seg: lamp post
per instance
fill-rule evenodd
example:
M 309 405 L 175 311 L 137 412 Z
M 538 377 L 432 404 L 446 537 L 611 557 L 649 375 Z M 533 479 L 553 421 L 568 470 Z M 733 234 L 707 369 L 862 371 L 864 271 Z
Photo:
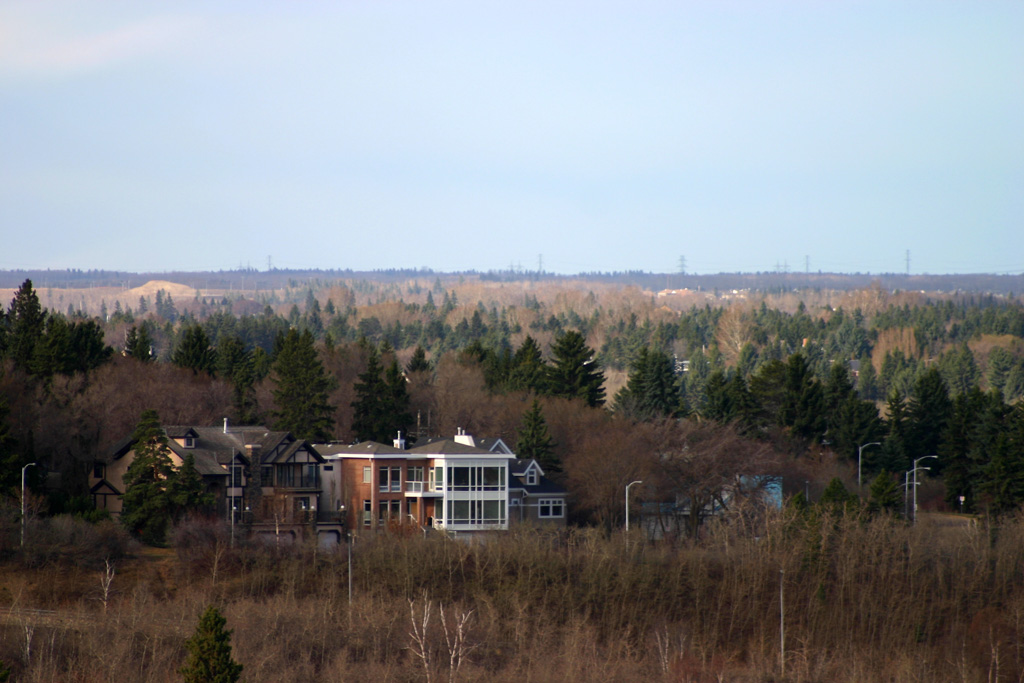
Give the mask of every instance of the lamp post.
M 21 471 L 21 525 L 20 546 L 23 547 L 24 543 L 26 519 L 25 506 L 25 477 L 27 468 L 38 465 L 35 462 L 24 465 Z
M 862 452 L 864 448 L 869 446 L 876 445 L 881 445 L 880 442 L 871 442 L 863 444 L 858 447 L 858 489 L 862 489 L 862 479 L 861 475 L 862 469 Z
M 917 514 L 917 488 L 918 484 L 917 475 L 917 471 L 920 469 L 931 470 L 927 467 L 919 467 L 918 464 L 921 460 L 932 458 L 938 459 L 938 455 L 927 455 L 914 460 L 914 467 L 912 471 L 914 476 L 913 508 L 913 523 L 916 524 Z
M 641 480 L 630 482 L 625 488 L 625 507 L 626 505 L 625 514 L 625 529 L 628 535 L 630 523 L 629 489 L 636 484 L 642 484 Z
M 235 519 L 237 511 L 237 505 L 234 497 L 232 497 L 231 512 L 231 532 L 230 547 L 234 548 L 235 542 Z

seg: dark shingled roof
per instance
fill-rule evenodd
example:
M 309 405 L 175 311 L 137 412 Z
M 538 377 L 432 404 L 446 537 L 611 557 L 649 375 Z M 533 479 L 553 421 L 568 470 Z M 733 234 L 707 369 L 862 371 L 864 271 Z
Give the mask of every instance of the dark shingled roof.
M 316 449 L 323 455 L 389 455 L 398 454 L 406 452 L 388 445 L 373 441 L 365 441 L 355 444 L 317 444 Z
M 490 451 L 456 442 L 452 439 L 441 439 L 439 440 L 430 440 L 425 444 L 411 448 L 408 452 L 415 454 L 460 455 L 493 455 Z

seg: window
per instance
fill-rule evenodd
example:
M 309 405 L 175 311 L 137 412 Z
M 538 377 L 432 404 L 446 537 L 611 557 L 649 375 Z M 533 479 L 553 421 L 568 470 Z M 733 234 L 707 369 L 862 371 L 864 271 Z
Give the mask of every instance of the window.
M 383 493 L 390 492 L 401 492 L 401 467 L 380 467 L 378 474 L 379 491 Z
M 295 464 L 293 465 L 280 465 L 277 469 L 277 480 L 278 486 L 289 488 L 319 488 L 319 466 L 316 464 Z
M 526 484 L 529 486 L 536 486 L 538 482 L 537 471 L 531 467 L 526 474 Z
M 261 486 L 265 486 L 269 487 L 274 485 L 273 481 L 274 477 L 273 473 L 274 469 L 273 466 L 265 465 L 261 467 Z
M 408 492 L 422 492 L 424 468 L 421 466 L 408 466 L 406 486 Z
M 184 448 L 191 449 L 195 447 L 195 441 L 194 437 L 190 436 L 186 436 L 184 439 Z
M 505 490 L 505 467 L 448 467 L 448 491 L 500 491 Z
M 95 463 L 93 470 L 93 478 L 98 479 L 103 479 L 105 476 L 105 465 L 101 463 Z
M 448 524 L 503 524 L 505 520 L 505 501 L 501 500 L 468 501 L 464 500 L 450 500 L 447 502 L 448 518 Z
M 385 523 L 390 519 L 401 520 L 401 500 L 397 500 L 385 501 L 379 501 L 379 517 L 381 524 Z
M 234 488 L 239 488 L 244 486 L 243 473 L 243 469 L 242 465 L 236 464 L 231 465 L 231 482 L 230 486 Z
M 362 468 L 363 472 L 363 484 L 372 484 L 372 467 L 368 466 L 365 466 Z
M 324 471 L 333 471 L 334 468 L 333 465 L 324 465 L 323 468 Z
M 540 499 L 538 502 L 538 516 L 541 518 L 560 518 L 564 516 L 564 501 L 561 499 Z
M 367 527 L 371 525 L 372 519 L 372 500 L 363 500 L 363 525 Z
M 430 481 L 430 489 L 434 491 L 443 491 L 443 474 L 444 468 L 440 466 L 431 467 L 429 471 Z

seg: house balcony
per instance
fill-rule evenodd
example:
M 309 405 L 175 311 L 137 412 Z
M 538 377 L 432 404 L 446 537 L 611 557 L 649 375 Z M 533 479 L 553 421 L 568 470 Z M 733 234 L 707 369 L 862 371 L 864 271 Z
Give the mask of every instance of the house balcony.
M 428 482 L 416 481 L 406 481 L 405 494 L 411 497 L 443 497 L 444 494 L 442 490 L 433 490 Z

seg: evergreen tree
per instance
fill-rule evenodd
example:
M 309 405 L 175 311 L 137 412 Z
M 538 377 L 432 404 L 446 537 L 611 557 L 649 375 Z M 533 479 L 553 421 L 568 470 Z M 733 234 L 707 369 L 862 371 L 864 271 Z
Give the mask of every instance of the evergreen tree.
M 957 396 L 953 401 L 950 415 L 943 432 L 940 445 L 937 453 L 943 463 L 943 476 L 946 488 L 946 501 L 957 510 L 961 507 L 959 499 L 964 496 L 963 510 L 974 511 L 977 497 L 976 488 L 980 474 L 980 469 L 985 464 L 975 461 L 974 435 L 977 427 L 986 408 L 986 396 L 975 386 L 971 391 Z
M 163 545 L 170 518 L 170 507 L 167 493 L 173 470 L 165 433 L 154 410 L 143 411 L 140 421 L 132 435 L 132 446 L 135 456 L 124 477 L 125 491 L 123 497 L 122 524 L 132 533 L 149 545 Z
M 512 391 L 526 391 L 541 394 L 546 390 L 546 366 L 542 356 L 540 348 L 532 337 L 528 335 L 512 357 L 508 383 L 508 388 Z
M 887 403 L 887 432 L 880 451 L 870 453 L 867 457 L 868 467 L 870 471 L 886 470 L 892 472 L 905 472 L 910 468 L 909 441 L 909 427 L 906 407 L 898 392 L 893 391 Z
M 213 374 L 216 362 L 216 353 L 211 344 L 209 339 L 201 325 L 195 324 L 187 327 L 184 331 L 181 338 L 172 355 L 171 361 L 180 367 L 191 369 L 196 375 L 200 372 Z
M 392 361 L 385 372 L 384 381 L 386 387 L 385 400 L 386 429 L 389 435 L 396 436 L 398 432 L 408 434 L 413 422 L 413 418 L 409 410 L 410 400 L 407 388 L 407 381 L 396 359 L 392 356 Z
M 539 400 L 534 398 L 529 409 L 524 413 L 520 427 L 517 434 L 516 454 L 520 459 L 535 459 L 546 473 L 562 472 L 561 463 L 554 450 L 556 445 L 549 433 Z
M 870 488 L 870 499 L 868 505 L 868 511 L 876 514 L 883 512 L 893 514 L 897 513 L 902 503 L 899 487 L 889 472 L 883 470 L 872 482 Z
M 421 372 L 428 372 L 430 369 L 430 365 L 426 358 L 426 353 L 422 345 L 417 345 L 406 369 L 408 373 Z
M 384 443 L 395 436 L 388 421 L 387 396 L 389 389 L 382 376 L 383 368 L 377 349 L 370 345 L 368 352 L 366 369 L 360 374 L 354 387 L 356 398 L 352 403 L 354 411 L 352 429 L 357 439 L 361 441 L 369 440 Z
M 277 409 L 273 412 L 275 428 L 291 432 L 296 438 L 327 442 L 331 437 L 335 408 L 329 403 L 329 394 L 335 383 L 327 374 L 314 346 L 314 339 L 308 330 L 300 333 L 293 328 L 279 338 L 279 345 L 272 371 L 274 384 L 272 393 Z
M 255 393 L 255 385 L 257 377 L 253 352 L 246 350 L 244 342 L 237 336 L 221 337 L 216 350 L 216 374 L 229 381 L 231 385 L 236 420 L 244 424 L 256 420 L 257 404 Z
M 857 498 L 849 493 L 839 478 L 835 476 L 826 486 L 819 501 L 819 505 L 835 512 L 840 512 L 848 510 Z
M 185 683 L 236 683 L 240 678 L 243 666 L 232 659 L 231 635 L 233 631 L 225 629 L 226 621 L 217 608 L 211 605 L 202 614 L 194 633 L 185 643 L 188 656 L 185 664 L 179 671 Z
M 939 363 L 941 372 L 944 380 L 949 389 L 949 394 L 955 396 L 966 392 L 976 385 L 980 375 L 973 354 L 967 344 L 963 343 L 958 348 L 943 355 Z
M 951 411 L 951 403 L 945 382 L 937 369 L 931 368 L 922 374 L 913 387 L 908 407 L 908 455 L 912 460 L 926 455 L 937 454 L 941 438 Z M 941 470 L 944 463 L 938 462 L 935 467 Z
M 212 493 L 207 492 L 207 488 L 195 466 L 194 454 L 188 453 L 179 468 L 169 480 L 167 494 L 171 520 L 177 523 L 189 513 L 200 511 L 213 505 L 214 497 Z
M 1003 347 L 995 347 L 990 352 L 988 358 L 988 367 L 986 375 L 989 387 L 1003 395 L 1003 390 L 1006 385 L 1008 376 L 1012 368 L 1014 359 L 1012 354 Z
M 857 390 L 861 399 L 869 401 L 874 401 L 878 399 L 880 395 L 878 384 L 878 376 L 870 357 L 865 355 L 860 359 L 860 369 L 857 386 Z
M 552 363 L 548 368 L 548 384 L 550 396 L 582 399 L 591 407 L 603 405 L 605 398 L 604 382 L 605 378 L 591 348 L 586 345 L 585 340 L 579 332 L 571 330 L 556 338 L 552 346 Z
M 30 279 L 26 279 L 13 297 L 7 317 L 7 330 L 6 340 L 7 354 L 13 361 L 16 366 L 26 371 L 30 371 L 35 352 L 35 348 L 43 336 L 46 314 L 42 309 Z
M 643 347 L 632 364 L 627 385 L 615 396 L 615 409 L 639 420 L 645 420 L 677 414 L 679 407 L 679 384 L 675 376 L 672 360 L 664 352 Z
M 143 362 L 148 362 L 153 360 L 152 353 L 152 340 L 149 334 L 148 325 L 142 324 L 138 326 L 132 326 L 127 333 L 125 341 L 125 355 L 134 358 Z

